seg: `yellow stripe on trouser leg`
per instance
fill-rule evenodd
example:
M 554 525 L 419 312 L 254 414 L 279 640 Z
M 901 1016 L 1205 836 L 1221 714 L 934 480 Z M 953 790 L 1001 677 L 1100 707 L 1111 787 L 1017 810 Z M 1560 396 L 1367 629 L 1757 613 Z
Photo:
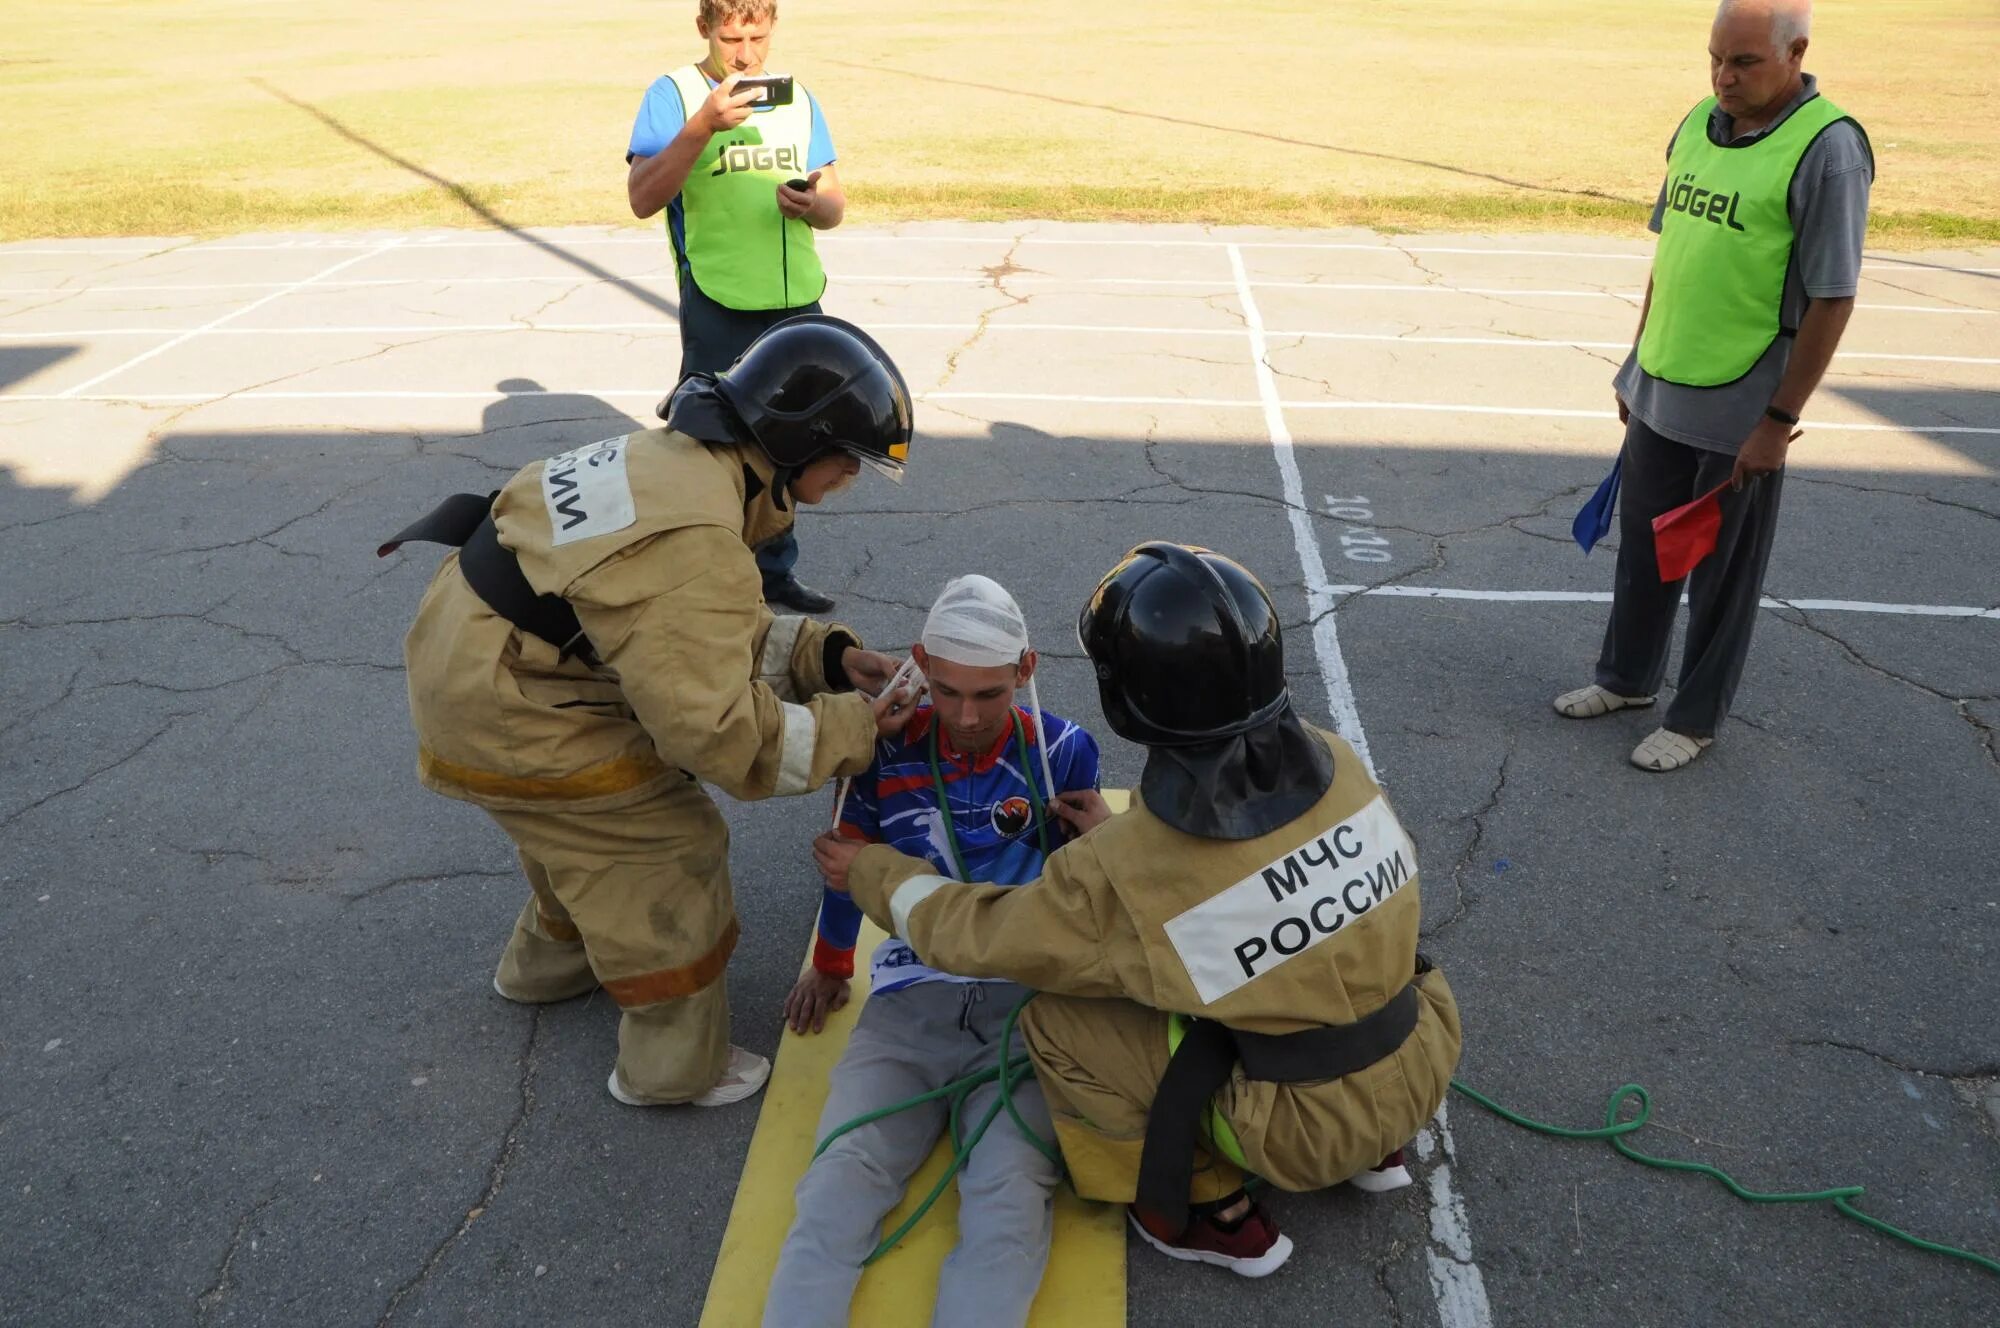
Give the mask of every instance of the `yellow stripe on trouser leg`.
M 1084 999 L 1042 994 L 1023 1011 L 1019 1026 L 1047 1100 L 1073 1183 L 1084 1198 L 1127 1204 L 1135 1199 L 1149 1109 L 1169 1061 L 1168 1015 L 1133 1002 L 1113 999 Z M 1245 1176 L 1237 1165 L 1204 1149 L 1197 1149 L 1190 1197 L 1193 1202 L 1212 1202 L 1240 1189 Z
M 824 1032 L 812 1036 L 784 1031 L 701 1314 L 701 1328 L 755 1328 L 762 1323 L 765 1295 L 794 1215 L 792 1191 L 809 1163 L 817 1141 L 814 1129 L 826 1101 L 830 1071 L 839 1058 L 866 999 L 868 975 L 863 964 L 847 1007 L 829 1016 Z M 1050 1257 L 1029 1320 L 1029 1328 L 1122 1328 L 1126 1321 L 1124 1219 L 1119 1209 L 1085 1202 L 1066 1186 L 1058 1188 Z M 850 1323 L 868 1328 L 923 1328 L 931 1324 L 940 1266 L 956 1242 L 957 1191 L 950 1187 L 903 1241 L 864 1271 L 850 1309 Z M 900 1226 L 948 1165 L 952 1149 L 943 1141 L 906 1186 L 904 1203 L 884 1220 L 883 1231 Z M 868 955 L 884 936 L 874 923 L 863 923 L 856 954 Z M 1013 1129 L 1003 1117 L 990 1128 Z
M 683 1102 L 701 1094 L 718 1082 L 727 1061 L 728 1012 L 723 972 L 737 936 L 727 864 L 728 832 L 721 815 L 697 783 L 676 782 L 635 805 L 608 810 L 496 810 L 491 812 L 528 859 L 541 864 L 552 896 L 580 936 L 591 970 L 622 1009 L 617 1072 L 622 1090 L 643 1101 Z

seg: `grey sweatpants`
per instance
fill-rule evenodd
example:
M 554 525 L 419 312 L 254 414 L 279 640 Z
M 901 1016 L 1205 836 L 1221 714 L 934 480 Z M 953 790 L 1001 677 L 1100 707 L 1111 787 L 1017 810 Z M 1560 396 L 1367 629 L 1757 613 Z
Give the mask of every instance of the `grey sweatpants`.
M 795 1190 L 796 1214 L 767 1295 L 764 1328 L 845 1328 L 863 1260 L 880 1238 L 882 1223 L 947 1126 L 948 1105 L 943 1099 L 875 1121 L 841 1137 L 810 1166 Z M 942 1266 L 932 1323 L 940 1328 L 1018 1328 L 1025 1323 L 1049 1254 L 1057 1168 L 1020 1134 L 1003 1108 L 959 1175 L 959 1243 Z M 817 1139 L 848 1120 L 996 1064 L 1002 1025 L 1028 990 L 1011 983 L 927 982 L 869 999 L 834 1071 Z M 1014 1103 L 1026 1121 L 1047 1141 L 1054 1138 L 1047 1106 L 1030 1070 L 1015 1084 Z M 998 1098 L 998 1084 L 986 1084 L 969 1097 L 960 1116 L 966 1129 L 974 1127 Z M 1017 1056 L 1026 1052 L 1018 1034 L 1012 1045 Z
M 1731 455 L 1688 446 L 1660 436 L 1633 414 L 1627 425 L 1619 506 L 1620 538 L 1612 608 L 1595 677 L 1597 684 L 1624 696 L 1655 695 L 1664 679 L 1683 582 L 1661 583 L 1655 555 L 1653 518 L 1696 499 L 1730 478 L 1736 459 Z M 1689 619 L 1677 690 L 1661 721 L 1671 731 L 1698 738 L 1713 737 L 1727 714 L 1747 657 L 1776 526 L 1783 478 L 1782 469 L 1752 482 L 1744 490 L 1721 493 L 1721 525 L 1716 548 L 1686 579 Z

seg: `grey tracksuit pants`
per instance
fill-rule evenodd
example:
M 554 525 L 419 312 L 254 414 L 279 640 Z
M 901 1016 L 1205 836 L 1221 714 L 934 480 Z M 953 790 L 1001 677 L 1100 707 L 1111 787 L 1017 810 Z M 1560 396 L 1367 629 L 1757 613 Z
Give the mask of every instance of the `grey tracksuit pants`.
M 1627 425 L 1619 506 L 1620 537 L 1612 608 L 1594 681 L 1616 694 L 1631 696 L 1656 694 L 1664 678 L 1683 584 L 1689 601 L 1689 619 L 1677 690 L 1662 719 L 1665 728 L 1696 738 L 1713 737 L 1726 716 L 1746 661 L 1777 521 L 1784 471 L 1765 475 L 1742 490 L 1721 493 L 1721 525 L 1716 548 L 1683 582 L 1660 582 L 1651 520 L 1708 492 L 1731 477 L 1733 455 L 1691 447 L 1660 436 L 1633 415 Z
M 883 1219 L 901 1199 L 906 1183 L 947 1128 L 948 1103 L 940 1100 L 881 1119 L 841 1137 L 813 1162 L 795 1190 L 796 1214 L 767 1295 L 764 1328 L 845 1328 L 863 1260 L 880 1238 Z M 932 1323 L 940 1328 L 1017 1328 L 1025 1323 L 1044 1270 L 1052 1232 L 1052 1196 L 1059 1177 L 1056 1167 L 1021 1135 L 1003 1109 L 960 1173 L 959 1242 L 942 1267 Z M 817 1138 L 853 1118 L 996 1064 L 1002 1025 L 1027 990 L 1014 984 L 925 982 L 867 1000 L 846 1051 L 834 1070 Z M 1015 1086 L 1015 1107 L 1046 1141 L 1055 1137 L 1041 1092 L 1030 1070 Z M 968 1098 L 961 1119 L 971 1129 L 998 1098 L 998 1084 L 986 1084 Z M 1017 1036 L 1015 1055 L 1026 1050 Z

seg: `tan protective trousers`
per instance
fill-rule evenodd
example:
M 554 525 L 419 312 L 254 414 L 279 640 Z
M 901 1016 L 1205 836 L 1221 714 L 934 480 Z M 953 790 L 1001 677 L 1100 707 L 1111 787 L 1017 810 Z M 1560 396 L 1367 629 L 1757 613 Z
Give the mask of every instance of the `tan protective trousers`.
M 1454 998 L 1442 972 L 1431 968 L 1415 980 L 1420 1006 L 1418 1025 L 1396 1053 L 1360 1071 L 1320 1083 L 1292 1085 L 1246 1080 L 1240 1068 L 1214 1096 L 1215 1113 L 1228 1125 L 1249 1168 L 1280 1189 L 1301 1193 L 1334 1184 L 1370 1167 L 1405 1145 L 1437 1110 L 1459 1056 L 1463 1038 Z M 1066 997 L 1041 993 L 1028 1004 L 1018 1021 L 1078 1193 L 1092 1199 L 1128 1203 L 1135 1197 L 1147 1117 L 1170 1057 L 1169 1015 L 1127 1000 Z M 1206 1147 L 1197 1148 L 1190 1200 L 1198 1204 L 1226 1196 L 1241 1184 L 1242 1170 Z
M 494 985 L 510 999 L 532 1003 L 563 1001 L 601 985 L 622 1010 L 615 1073 L 625 1094 L 649 1102 L 685 1102 L 714 1087 L 726 1068 L 729 1025 L 724 970 L 739 936 L 727 864 L 729 836 L 725 821 L 700 785 L 691 779 L 674 783 L 641 803 L 606 811 L 487 809 L 515 843 L 532 891 L 501 959 Z
M 1082 1198 L 1129 1204 L 1135 1200 L 1144 1139 L 1151 1105 L 1170 1058 L 1168 1014 L 1126 1000 L 1070 997 L 1041 993 L 1024 1008 L 1018 1026 L 1043 1090 L 1073 1186 Z M 1190 1201 L 1201 1204 L 1227 1197 L 1243 1186 L 1242 1170 L 1203 1146 L 1196 1151 Z

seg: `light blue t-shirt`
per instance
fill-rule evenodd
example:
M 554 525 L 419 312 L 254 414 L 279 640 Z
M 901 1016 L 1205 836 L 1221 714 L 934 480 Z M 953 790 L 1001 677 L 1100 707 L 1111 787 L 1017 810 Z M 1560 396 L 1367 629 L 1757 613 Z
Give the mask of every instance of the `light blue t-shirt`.
M 636 116 L 628 146 L 626 161 L 657 155 L 677 136 L 687 121 L 681 93 L 670 76 L 660 76 L 648 87 Z M 829 130 L 818 103 L 802 85 L 795 90 L 808 99 L 812 125 L 806 170 L 819 170 L 834 163 L 836 156 Z M 684 209 L 682 197 L 678 194 L 669 202 L 668 224 L 676 254 L 681 256 L 681 267 L 685 270 Z M 757 106 L 752 114 L 763 113 L 774 108 Z M 716 82 L 702 74 L 711 90 Z

